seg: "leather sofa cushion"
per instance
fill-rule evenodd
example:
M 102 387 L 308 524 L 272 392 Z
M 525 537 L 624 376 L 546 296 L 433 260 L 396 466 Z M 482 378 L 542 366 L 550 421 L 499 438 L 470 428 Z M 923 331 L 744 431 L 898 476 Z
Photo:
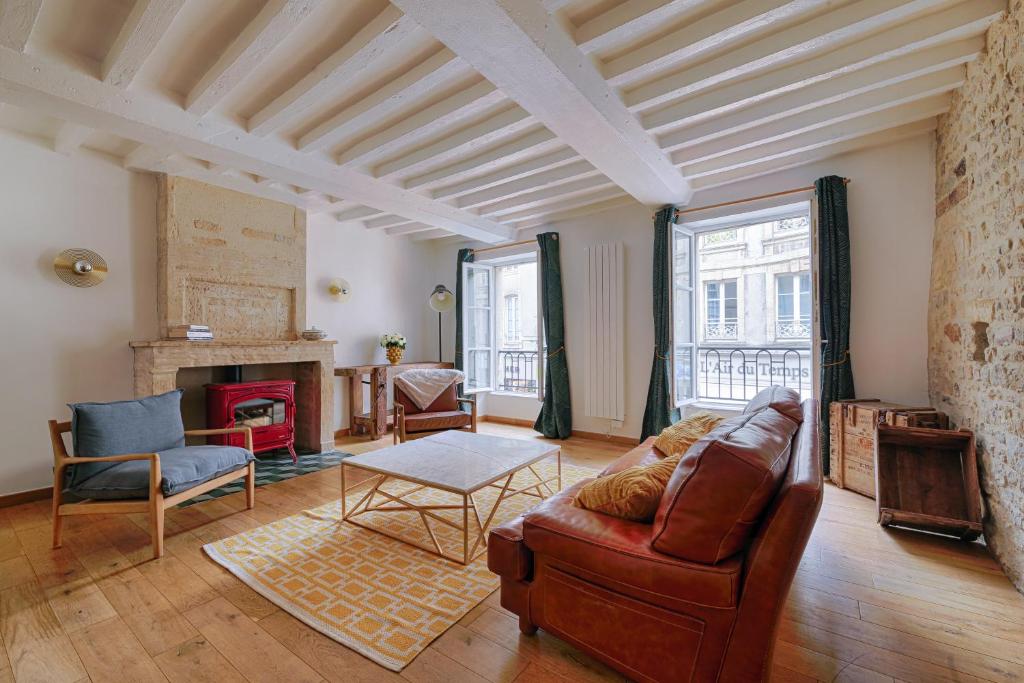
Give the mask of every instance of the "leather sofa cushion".
M 572 506 L 572 499 L 584 482 L 580 482 L 543 502 L 524 516 L 523 533 L 526 544 L 533 552 L 553 559 L 586 575 L 581 578 L 603 584 L 610 589 L 631 594 L 648 602 L 656 602 L 661 597 L 717 608 L 730 608 L 736 605 L 742 571 L 742 560 L 736 557 L 714 566 L 695 563 L 662 554 L 650 546 L 651 524 L 618 519 Z
M 771 386 L 761 391 L 750 400 L 743 410 L 743 414 L 750 414 L 759 412 L 769 407 L 800 424 L 803 418 L 803 410 L 799 394 L 794 389 L 778 386 Z
M 421 413 L 431 413 L 455 411 L 459 411 L 457 388 L 457 384 L 452 384 L 433 401 L 425 410 L 421 410 L 399 387 L 395 387 L 394 392 L 394 398 L 396 403 L 400 403 L 404 408 L 406 415 Z
M 751 411 L 725 421 L 699 441 L 686 453 L 670 479 L 654 520 L 652 539 L 653 547 L 663 553 L 695 562 L 715 564 L 743 550 L 759 523 L 763 512 L 776 493 L 788 466 L 792 440 L 800 422 L 773 408 L 770 400 Z
M 159 452 L 161 471 L 161 488 L 164 495 L 169 496 L 185 491 L 212 479 L 244 467 L 255 457 L 244 448 L 231 446 L 199 445 L 168 449 Z M 77 496 L 96 500 L 147 499 L 149 495 L 150 461 L 144 460 L 120 462 L 92 476 L 70 490 Z
M 489 570 L 506 579 L 520 581 L 529 580 L 532 573 L 533 561 L 533 554 L 526 545 L 523 538 L 523 517 L 520 516 L 506 523 L 491 529 L 488 535 L 488 558 L 487 562 Z
M 472 419 L 471 414 L 461 411 L 455 410 L 453 411 L 423 412 L 405 416 L 405 430 L 410 433 L 415 432 L 460 428 L 471 425 Z

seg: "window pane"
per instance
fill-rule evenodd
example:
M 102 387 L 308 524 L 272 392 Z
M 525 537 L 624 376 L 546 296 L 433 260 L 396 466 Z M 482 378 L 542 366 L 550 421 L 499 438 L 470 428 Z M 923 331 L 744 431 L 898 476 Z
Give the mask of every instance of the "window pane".
M 779 277 L 777 281 L 778 285 L 779 294 L 792 294 L 793 290 L 793 284 L 792 277 L 787 275 Z
M 690 292 L 686 290 L 677 289 L 674 297 L 673 326 L 674 324 L 673 336 L 676 343 L 684 343 L 692 341 L 691 310 L 691 303 Z
M 472 351 L 467 352 L 466 372 L 467 376 L 466 383 L 469 390 L 488 388 L 490 385 L 490 356 L 491 352 L 488 350 L 482 350 Z
M 735 281 L 725 282 L 723 287 L 724 291 L 724 316 L 726 320 L 733 321 L 737 319 L 737 285 Z
M 720 316 L 719 287 L 718 283 L 707 283 L 706 288 L 706 312 L 708 321 L 717 321 Z
M 694 398 L 692 394 L 692 386 L 693 388 L 692 375 L 693 371 L 691 353 L 689 346 L 677 346 L 675 354 L 675 393 L 677 402 Z
M 800 319 L 805 322 L 809 322 L 811 315 L 811 305 L 810 282 L 810 278 L 808 274 L 800 275 Z
M 484 347 L 489 347 L 491 344 L 490 319 L 490 311 L 486 309 L 472 309 L 470 312 L 467 339 L 467 348 Z
M 490 306 L 490 274 L 487 270 L 477 269 L 470 269 L 468 272 L 468 282 L 470 290 L 470 301 L 472 306 Z
M 673 271 L 676 284 L 680 286 L 687 287 L 691 287 L 691 278 L 690 274 L 691 256 L 690 250 L 691 240 L 689 236 L 682 232 L 674 231 L 674 262 Z

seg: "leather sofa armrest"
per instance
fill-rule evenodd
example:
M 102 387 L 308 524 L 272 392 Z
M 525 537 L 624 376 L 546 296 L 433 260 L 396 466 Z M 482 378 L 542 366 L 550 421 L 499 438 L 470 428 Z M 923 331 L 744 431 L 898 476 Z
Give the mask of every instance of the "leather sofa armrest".
M 492 528 L 488 535 L 488 557 L 487 561 L 489 570 L 503 578 L 518 581 L 529 581 L 532 575 L 533 561 L 533 554 L 526 546 L 523 537 L 523 517 L 519 516 L 505 524 Z
M 649 547 L 651 538 L 651 524 L 631 521 L 576 507 L 571 503 L 579 486 L 574 486 L 540 504 L 524 516 L 524 536 L 532 550 L 539 551 L 538 546 L 533 543 L 535 537 L 556 539 L 560 537 L 594 545 L 625 555 L 637 555 L 646 556 L 650 553 L 642 550 Z M 544 546 L 550 546 L 545 540 Z

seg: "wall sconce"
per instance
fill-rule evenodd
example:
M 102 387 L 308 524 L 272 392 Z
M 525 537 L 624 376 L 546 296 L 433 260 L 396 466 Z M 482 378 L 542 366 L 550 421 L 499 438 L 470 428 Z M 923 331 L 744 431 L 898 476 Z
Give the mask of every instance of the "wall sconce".
M 327 286 L 327 293 L 331 298 L 340 303 L 347 302 L 351 297 L 351 286 L 345 279 L 339 278 L 335 278 L 330 281 Z
M 63 282 L 78 287 L 91 287 L 100 283 L 106 278 L 108 270 L 105 260 L 98 253 L 82 248 L 72 248 L 60 252 L 55 258 L 53 263 L 54 271 Z

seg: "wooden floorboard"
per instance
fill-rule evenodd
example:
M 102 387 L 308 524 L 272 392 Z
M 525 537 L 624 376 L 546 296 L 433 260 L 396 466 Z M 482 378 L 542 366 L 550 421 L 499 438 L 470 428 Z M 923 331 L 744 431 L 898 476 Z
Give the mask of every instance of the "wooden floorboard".
M 336 467 L 258 489 L 256 509 L 246 511 L 242 494 L 167 511 L 166 557 L 152 561 L 146 514 L 67 519 L 63 549 L 50 550 L 49 502 L 38 501 L 0 510 L 0 683 L 121 680 L 229 683 L 255 681 L 563 683 L 623 680 L 614 671 L 543 631 L 531 639 L 520 635 L 515 617 L 501 609 L 495 593 L 459 621 L 399 674 L 386 670 L 286 614 L 205 556 L 201 546 L 337 498 L 340 483 Z M 787 601 L 772 669 L 773 680 L 788 683 L 819 681 L 865 682 L 1024 681 L 1024 598 L 1013 588 L 983 546 L 877 527 L 873 500 L 828 486 L 822 511 Z M 575 437 L 562 445 L 565 462 L 599 469 L 626 450 L 623 445 Z M 359 453 L 391 445 L 390 436 L 373 442 L 350 436 L 337 442 L 340 450 Z M 531 430 L 486 422 L 480 431 L 515 437 L 531 437 Z

